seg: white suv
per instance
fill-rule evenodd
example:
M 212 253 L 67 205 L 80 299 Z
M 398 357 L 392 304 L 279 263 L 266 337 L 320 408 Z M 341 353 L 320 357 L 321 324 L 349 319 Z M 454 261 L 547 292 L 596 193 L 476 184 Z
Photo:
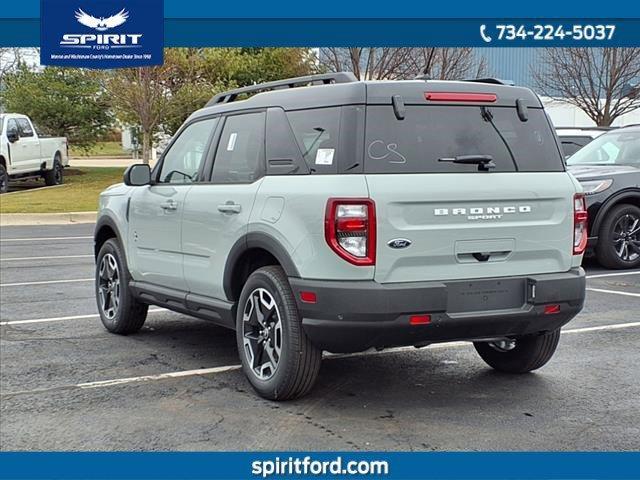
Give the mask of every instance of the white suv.
M 425 346 L 431 343 L 463 339 L 473 341 L 480 356 L 493 368 L 519 374 L 540 368 L 553 356 L 562 327 L 583 308 L 586 276 L 580 266 L 587 240 L 585 203 L 579 183 L 566 171 L 552 127 L 537 97 L 527 89 L 492 83 L 424 81 L 358 82 L 352 74 L 330 74 L 259 85 L 220 94 L 185 122 L 151 173 L 147 165 L 135 165 L 125 172 L 125 183 L 102 192 L 95 237 L 96 293 L 100 315 L 107 330 L 122 334 L 135 332 L 143 326 L 149 303 L 235 328 L 242 367 L 253 387 L 266 398 L 287 400 L 309 392 L 319 372 L 322 351 L 349 352 L 403 345 Z M 237 101 L 245 93 L 258 93 L 249 99 Z

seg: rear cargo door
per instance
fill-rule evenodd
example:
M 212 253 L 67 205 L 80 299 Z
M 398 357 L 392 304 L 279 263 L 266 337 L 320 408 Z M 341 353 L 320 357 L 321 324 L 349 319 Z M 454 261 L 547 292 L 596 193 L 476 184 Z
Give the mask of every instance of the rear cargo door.
M 542 109 L 529 108 L 524 122 L 515 107 L 472 105 L 405 105 L 400 120 L 392 105 L 367 105 L 367 125 L 365 143 L 365 171 L 370 194 L 376 205 L 378 241 L 375 280 L 382 283 L 483 278 L 567 271 L 572 265 L 574 183 L 565 171 L 554 135 Z

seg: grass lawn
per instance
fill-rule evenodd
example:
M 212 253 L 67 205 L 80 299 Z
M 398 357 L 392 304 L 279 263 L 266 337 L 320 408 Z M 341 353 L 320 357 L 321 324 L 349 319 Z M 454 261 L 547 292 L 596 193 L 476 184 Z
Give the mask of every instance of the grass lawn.
M 122 182 L 124 168 L 67 168 L 65 171 L 64 184 L 58 187 L 28 190 L 0 196 L 0 213 L 57 213 L 91 211 L 97 210 L 99 193 L 109 185 Z
M 120 142 L 99 142 L 88 150 L 83 150 L 76 148 L 71 144 L 69 153 L 71 157 L 112 157 L 131 156 L 123 150 Z

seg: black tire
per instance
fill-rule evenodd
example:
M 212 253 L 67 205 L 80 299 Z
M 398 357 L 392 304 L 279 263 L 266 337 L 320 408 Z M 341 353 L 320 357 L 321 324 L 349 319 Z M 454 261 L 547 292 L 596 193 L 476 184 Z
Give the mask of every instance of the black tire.
M 62 166 L 60 154 L 56 154 L 54 160 L 52 169 L 45 172 L 43 176 L 46 184 L 48 186 L 60 185 L 63 184 L 64 180 L 63 166 Z
M 119 244 L 115 238 L 111 238 L 104 243 L 97 257 L 95 279 L 95 291 L 98 310 L 102 322 L 105 328 L 112 333 L 125 335 L 139 331 L 145 322 L 148 310 L 148 305 L 137 301 L 133 296 L 129 288 L 130 277 L 127 267 L 125 257 Z M 118 289 L 111 289 L 111 297 L 105 294 L 104 289 L 101 296 L 101 290 L 106 287 L 105 276 L 101 274 L 103 270 L 103 265 L 107 265 L 112 258 L 115 262 L 117 270 Z M 112 305 L 109 301 L 118 296 L 115 308 L 106 308 Z M 105 296 L 107 301 L 102 301 Z M 115 281 L 111 282 L 115 285 Z
M 9 178 L 6 169 L 4 165 L 0 164 L 0 194 L 7 193 L 8 189 Z
M 491 367 L 501 372 L 523 374 L 538 369 L 545 365 L 552 357 L 557 347 L 560 336 L 560 329 L 543 334 L 522 337 L 515 339 L 515 345 L 510 349 L 501 349 L 498 345 L 499 342 L 475 342 L 474 347 L 482 359 Z
M 239 301 L 236 322 L 236 335 L 239 354 L 244 372 L 256 392 L 263 397 L 272 400 L 287 400 L 303 396 L 311 390 L 317 378 L 322 358 L 322 352 L 312 344 L 303 331 L 294 296 L 285 273 L 280 266 L 267 266 L 254 271 L 249 277 L 243 288 Z M 255 302 L 268 302 L 267 306 L 263 303 L 259 303 L 261 319 L 247 314 L 249 320 L 245 322 L 245 312 L 253 314 Z M 253 357 L 258 359 L 256 368 L 264 373 L 261 377 L 252 364 Z M 260 331 L 269 337 L 264 339 L 261 350 L 258 338 L 262 338 Z M 268 364 L 273 365 L 271 361 L 276 356 L 275 368 L 261 368 Z M 279 355 L 276 350 L 280 344 Z M 260 363 L 264 357 L 265 363 Z
M 598 234 L 598 243 L 596 247 L 596 255 L 599 262 L 603 267 L 614 269 L 626 269 L 640 267 L 640 208 L 634 205 L 626 204 L 621 204 L 614 207 L 607 213 L 603 221 Z M 637 219 L 638 220 L 634 234 L 630 228 Z M 627 236 L 619 235 L 625 229 Z M 624 228 L 625 220 L 629 228 Z M 627 249 L 623 248 L 627 244 Z

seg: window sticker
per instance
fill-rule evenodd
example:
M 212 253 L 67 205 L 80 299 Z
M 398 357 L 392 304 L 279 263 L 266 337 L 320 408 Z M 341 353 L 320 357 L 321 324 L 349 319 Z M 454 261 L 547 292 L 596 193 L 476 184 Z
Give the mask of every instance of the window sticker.
M 319 148 L 316 153 L 315 164 L 318 165 L 333 165 L 333 160 L 335 149 L 331 148 Z
M 237 138 L 237 133 L 232 133 L 229 138 L 229 140 L 227 146 L 227 151 L 232 151 L 234 150 Z

